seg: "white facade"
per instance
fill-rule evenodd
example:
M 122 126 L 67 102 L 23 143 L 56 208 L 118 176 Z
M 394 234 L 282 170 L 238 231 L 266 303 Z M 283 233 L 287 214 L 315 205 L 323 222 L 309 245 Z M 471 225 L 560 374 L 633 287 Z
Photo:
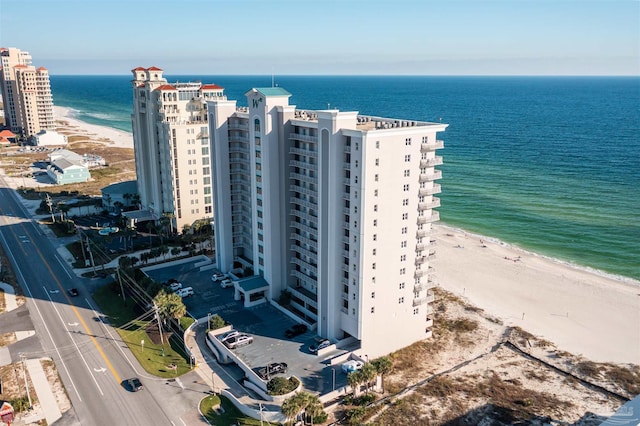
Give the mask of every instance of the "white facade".
M 55 125 L 53 111 L 53 101 L 48 70 L 42 67 L 36 69 L 32 64 L 32 59 L 29 53 L 15 48 L 0 48 L 0 86 L 2 90 L 3 103 L 6 123 L 14 133 L 20 133 L 24 136 L 32 136 L 44 129 L 53 129 Z
M 435 284 L 430 263 L 435 254 L 430 236 L 431 225 L 440 216 L 432 209 L 439 206 L 440 186 L 435 183 L 441 173 L 433 168 L 443 161 L 435 152 L 444 145 L 435 137 L 448 126 L 444 124 L 361 116 L 356 112 L 298 110 L 287 102 L 291 94 L 280 88 L 259 88 L 246 92 L 248 108 L 236 108 L 234 101 L 211 100 L 208 107 L 215 186 L 215 230 L 217 263 L 226 273 L 234 262 L 242 262 L 269 284 L 265 297 L 276 301 L 285 290 L 291 294 L 290 309 L 307 323 L 316 324 L 318 334 L 335 342 L 350 338 L 358 340 L 361 352 L 371 357 L 383 355 L 430 336 L 432 323 L 430 305 Z
M 134 111 L 132 117 L 135 156 L 138 187 L 142 208 L 150 211 L 155 219 L 167 214 L 174 222 L 174 228 L 181 231 L 185 225 L 190 226 L 196 221 L 213 218 L 212 173 L 206 109 L 206 100 L 225 99 L 222 86 L 197 83 L 182 83 L 168 84 L 159 67 L 133 69 Z
M 56 132 L 52 130 L 42 130 L 32 137 L 34 141 L 36 146 L 67 145 L 68 141 L 67 136 Z

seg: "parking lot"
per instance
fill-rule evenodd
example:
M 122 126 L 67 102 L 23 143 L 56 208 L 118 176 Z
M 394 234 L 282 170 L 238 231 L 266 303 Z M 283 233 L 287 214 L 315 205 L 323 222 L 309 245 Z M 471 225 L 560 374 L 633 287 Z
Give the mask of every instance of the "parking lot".
M 322 362 L 323 359 L 309 352 L 309 346 L 314 343 L 316 335 L 314 331 L 310 331 L 291 339 L 284 337 L 284 331 L 294 325 L 294 321 L 269 304 L 264 304 L 254 308 L 245 309 L 240 301 L 233 300 L 234 288 L 222 289 L 218 282 L 212 282 L 211 277 L 214 271 L 201 271 L 195 267 L 196 261 L 168 266 L 164 268 L 147 271 L 148 276 L 159 282 L 166 282 L 173 278 L 179 281 L 185 287 L 193 287 L 195 296 L 183 299 L 189 313 L 196 319 L 217 314 L 233 325 L 234 329 L 254 336 L 254 343 L 234 350 L 237 355 L 251 368 L 256 371 L 270 363 L 283 362 L 288 364 L 288 375 L 293 375 L 299 378 L 306 389 L 323 394 L 346 385 L 346 376 L 341 370 L 339 365 L 333 367 Z M 237 378 L 237 370 L 230 366 L 231 374 L 235 371 Z M 335 351 L 330 357 L 340 353 Z

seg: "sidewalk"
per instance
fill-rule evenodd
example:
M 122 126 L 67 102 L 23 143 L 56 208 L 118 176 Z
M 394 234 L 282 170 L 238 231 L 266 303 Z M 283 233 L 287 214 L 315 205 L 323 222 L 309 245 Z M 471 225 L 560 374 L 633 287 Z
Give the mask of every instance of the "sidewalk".
M 40 359 L 27 359 L 25 363 L 39 401 L 40 409 L 43 413 L 40 413 L 40 418 L 44 417 L 48 425 L 51 425 L 61 417 L 62 415 L 43 368 Z M 37 409 L 33 414 L 37 413 Z M 30 415 L 30 421 L 32 416 Z

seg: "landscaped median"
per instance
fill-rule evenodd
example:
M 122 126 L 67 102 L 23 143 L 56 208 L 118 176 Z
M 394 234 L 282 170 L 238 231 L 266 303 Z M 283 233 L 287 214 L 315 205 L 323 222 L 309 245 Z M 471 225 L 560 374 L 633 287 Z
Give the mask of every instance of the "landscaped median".
M 260 420 L 244 416 L 233 404 L 229 399 L 223 396 L 215 395 L 209 395 L 201 400 L 199 408 L 200 412 L 210 425 L 227 425 L 250 426 L 257 426 L 262 424 Z M 269 424 L 276 426 L 280 423 L 269 422 Z
M 191 370 L 190 358 L 185 351 L 181 336 L 168 333 L 163 333 L 164 344 L 160 343 L 160 337 L 157 324 L 153 315 L 137 315 L 134 301 L 130 299 L 123 301 L 121 297 L 110 289 L 110 285 L 105 285 L 97 290 L 93 295 L 94 300 L 98 303 L 103 313 L 108 316 L 109 322 L 115 329 L 145 370 L 149 373 L 159 377 L 168 378 L 179 376 Z M 185 319 L 185 323 L 181 322 L 182 326 L 187 325 Z

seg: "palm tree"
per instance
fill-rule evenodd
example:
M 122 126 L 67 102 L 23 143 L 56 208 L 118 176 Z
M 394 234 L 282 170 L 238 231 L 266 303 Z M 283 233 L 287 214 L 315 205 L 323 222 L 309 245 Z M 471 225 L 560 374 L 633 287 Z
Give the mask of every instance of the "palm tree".
M 375 367 L 377 372 L 381 377 L 381 382 L 382 392 L 384 393 L 384 375 L 390 373 L 393 367 L 392 361 L 388 357 L 384 356 L 371 361 Z
M 113 204 L 116 209 L 117 209 L 116 212 L 119 213 L 121 212 L 124 206 L 124 204 L 123 203 L 119 201 L 115 201 Z
M 162 288 L 154 298 L 154 302 L 158 308 L 158 312 L 163 321 L 163 322 L 170 318 L 178 320 L 186 314 L 186 308 L 180 296 L 174 293 L 168 293 Z
M 318 416 L 323 413 L 324 409 L 322 404 L 317 396 L 311 394 L 307 394 L 305 412 L 307 415 L 311 417 L 311 425 L 313 426 L 314 422 L 314 419 Z
M 367 361 L 363 366 L 360 372 L 362 376 L 362 379 L 365 384 L 365 393 L 369 393 L 368 392 L 371 386 L 371 381 L 377 376 L 377 372 L 375 366 Z
M 133 194 L 129 193 L 125 193 L 124 195 L 123 193 L 123 198 L 126 202 L 127 207 L 128 206 L 131 205 L 131 201 L 133 197 Z
M 347 376 L 347 380 L 348 384 L 353 390 L 353 397 L 357 396 L 357 393 L 359 389 L 360 385 L 364 380 L 362 374 L 360 370 L 352 372 L 350 372 Z
M 287 422 L 288 423 L 290 419 L 294 418 L 294 416 L 298 413 L 298 409 L 296 399 L 295 401 L 294 397 L 289 397 L 291 398 L 286 399 L 281 406 L 281 410 L 284 415 L 286 416 Z
M 138 194 L 133 194 L 132 198 L 131 199 L 133 204 L 135 205 L 137 209 L 140 209 L 140 200 L 141 202 L 140 195 Z
M 175 215 L 171 212 L 163 212 L 162 216 L 167 219 L 168 223 L 170 227 L 170 234 L 168 235 L 173 235 L 174 233 L 173 224 L 173 220 L 175 217 Z

